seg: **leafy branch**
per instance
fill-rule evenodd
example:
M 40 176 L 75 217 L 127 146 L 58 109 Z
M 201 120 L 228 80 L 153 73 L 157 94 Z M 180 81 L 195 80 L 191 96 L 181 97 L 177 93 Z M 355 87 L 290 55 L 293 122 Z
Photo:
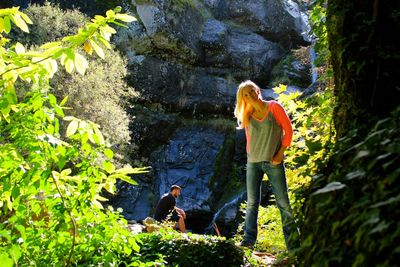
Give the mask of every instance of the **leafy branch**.
M 25 32 L 29 32 L 30 19 L 16 8 L 0 9 L 0 178 L 0 218 L 4 219 L 4 223 L 0 224 L 0 261 L 4 267 L 23 265 L 68 265 L 82 262 L 89 265 L 116 265 L 131 254 L 132 250 L 139 251 L 136 239 L 126 226 L 126 222 L 121 215 L 110 208 L 105 209 L 101 202 L 107 200 L 100 195 L 103 189 L 114 194 L 116 180 L 120 179 L 132 184 L 136 183 L 129 175 L 148 171 L 147 168 L 133 168 L 129 166 L 118 169 L 113 164 L 114 152 L 109 148 L 97 124 L 73 117 L 65 117 L 63 111 L 67 98 L 58 103 L 56 97 L 47 91 L 50 79 L 57 72 L 59 63 L 70 73 L 76 71 L 83 76 L 88 66 L 85 56 L 78 52 L 81 47 L 89 56 L 93 51 L 100 57 L 104 57 L 104 49 L 111 48 L 110 38 L 116 31 L 108 24 L 123 25 L 119 22 L 129 22 L 135 20 L 131 16 L 119 13 L 120 9 L 115 9 L 107 12 L 105 17 L 97 16 L 75 35 L 63 38 L 60 42 L 47 43 L 41 46 L 39 51 L 27 51 L 21 42 L 9 46 L 10 41 L 2 35 L 10 33 L 13 24 Z M 60 135 L 60 117 L 69 123 L 65 140 Z M 18 80 L 24 81 L 24 88 L 17 94 L 16 89 Z M 73 225 L 73 233 L 69 221 L 65 217 L 67 212 Z M 71 247 L 65 243 L 72 233 Z
M 51 78 L 57 70 L 57 59 L 59 59 L 62 66 L 64 66 L 68 73 L 72 73 L 74 69 L 83 76 L 88 66 L 88 63 L 85 57 L 74 50 L 81 47 L 91 56 L 94 50 L 99 57 L 104 58 L 104 53 L 103 48 L 111 49 L 110 40 L 111 35 L 116 33 L 115 29 L 107 25 L 111 23 L 125 27 L 118 21 L 127 22 L 133 22 L 135 18 L 126 14 L 119 14 L 120 8 L 107 11 L 106 17 L 98 15 L 89 23 L 75 35 L 71 36 L 65 37 L 60 41 L 47 43 L 40 47 L 44 51 L 38 51 L 26 52 L 24 46 L 18 42 L 14 47 L 14 51 L 6 51 L 8 60 L 0 63 L 0 66 L 6 64 L 6 68 L 0 68 L 2 78 L 7 81 L 15 81 L 19 76 L 24 80 L 33 75 L 38 73 L 44 69 Z M 18 8 L 13 8 L 1 13 L 0 14 L 0 34 L 4 32 L 8 33 L 12 30 L 10 21 L 14 22 L 17 27 L 24 31 L 29 32 L 27 25 L 32 23 L 28 16 L 19 11 Z

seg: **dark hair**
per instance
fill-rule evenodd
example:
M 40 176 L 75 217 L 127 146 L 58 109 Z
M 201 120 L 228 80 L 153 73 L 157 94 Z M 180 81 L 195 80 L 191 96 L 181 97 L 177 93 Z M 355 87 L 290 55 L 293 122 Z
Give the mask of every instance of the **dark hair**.
M 181 187 L 177 185 L 173 185 L 170 187 L 170 191 L 171 193 L 174 189 L 178 189 L 181 190 Z

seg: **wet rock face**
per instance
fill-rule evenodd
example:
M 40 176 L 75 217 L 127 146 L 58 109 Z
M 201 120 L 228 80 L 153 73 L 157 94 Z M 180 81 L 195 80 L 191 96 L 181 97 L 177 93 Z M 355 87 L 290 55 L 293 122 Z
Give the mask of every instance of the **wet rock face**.
M 211 212 L 212 208 L 209 200 L 212 195 L 208 185 L 210 180 L 213 176 L 214 172 L 216 158 L 223 144 L 224 136 L 212 130 L 204 128 L 197 129 L 188 127 L 181 129 L 172 136 L 168 144 L 153 152 L 150 160 L 154 169 L 155 185 L 154 189 L 155 199 L 159 199 L 161 195 L 169 191 L 171 185 L 176 184 L 182 187 L 181 195 L 177 201 L 177 206 L 182 208 L 188 212 L 192 212 L 201 210 Z
M 142 183 L 138 186 L 132 186 L 125 183 L 117 184 L 118 191 L 118 195 L 110 198 L 109 204 L 116 208 L 122 208 L 122 214 L 125 219 L 138 222 L 142 221 L 152 213 L 152 207 L 150 199 L 151 194 L 152 191 L 148 184 Z

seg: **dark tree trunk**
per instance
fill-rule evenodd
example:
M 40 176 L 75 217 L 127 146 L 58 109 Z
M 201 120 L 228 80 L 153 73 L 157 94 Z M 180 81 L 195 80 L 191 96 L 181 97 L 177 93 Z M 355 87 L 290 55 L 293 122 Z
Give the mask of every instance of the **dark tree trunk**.
M 301 266 L 398 266 L 398 255 L 400 234 L 399 230 L 400 212 L 397 199 L 393 201 L 394 197 L 400 195 L 400 152 L 400 108 L 400 45 L 399 41 L 400 29 L 400 0 L 328 0 L 326 21 L 331 62 L 334 73 L 336 103 L 334 119 L 338 139 L 333 152 L 325 166 L 321 166 L 313 180 L 304 205 L 304 220 L 301 225 L 302 245 L 300 250 Z
M 327 26 L 329 46 L 334 73 L 335 87 L 335 94 L 337 98 L 337 105 L 334 116 L 335 124 L 339 138 L 345 135 L 351 129 L 367 130 L 377 119 L 385 117 L 395 108 L 399 105 L 400 93 L 400 0 L 328 0 L 327 15 Z

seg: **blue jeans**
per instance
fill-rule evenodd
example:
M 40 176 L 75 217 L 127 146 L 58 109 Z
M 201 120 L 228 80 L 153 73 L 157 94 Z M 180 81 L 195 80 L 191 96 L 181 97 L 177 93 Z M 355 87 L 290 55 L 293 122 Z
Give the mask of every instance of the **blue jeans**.
M 257 222 L 259 206 L 261 197 L 261 183 L 264 174 L 267 174 L 275 197 L 276 203 L 280 211 L 283 229 L 286 245 L 289 250 L 298 246 L 298 231 L 293 216 L 288 196 L 286 179 L 284 163 L 274 165 L 269 162 L 259 162 L 255 163 L 249 162 L 247 164 L 246 176 L 247 198 L 247 203 L 245 221 L 245 232 L 244 241 L 253 245 L 255 244 L 257 238 L 258 228 L 258 224 Z

